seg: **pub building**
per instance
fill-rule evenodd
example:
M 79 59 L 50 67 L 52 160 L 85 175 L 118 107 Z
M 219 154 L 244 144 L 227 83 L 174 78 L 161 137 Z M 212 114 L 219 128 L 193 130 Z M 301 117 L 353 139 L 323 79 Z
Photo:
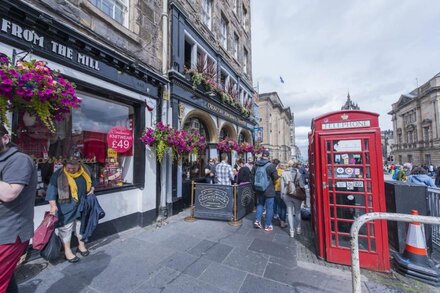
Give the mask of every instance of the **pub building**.
M 240 144 L 244 142 L 253 144 L 253 130 L 257 123 L 254 114 L 256 105 L 253 100 L 254 92 L 253 87 L 236 72 L 219 52 L 190 24 L 185 13 L 184 14 L 176 4 L 171 3 L 170 8 L 171 33 L 170 40 L 171 60 L 172 68 L 169 72 L 172 115 L 171 125 L 176 129 L 197 130 L 205 137 L 208 146 L 204 154 L 184 156 L 179 163 L 172 165 L 171 188 L 173 213 L 178 212 L 190 204 L 191 181 L 200 182 L 205 182 L 204 170 L 210 158 L 220 158 L 221 154 L 217 149 L 217 144 L 227 138 L 235 141 Z M 202 85 L 195 87 L 187 69 L 195 69 L 199 67 L 212 68 L 215 72 L 215 81 L 220 89 L 235 88 L 241 105 L 247 103 L 252 106 L 249 115 L 243 114 L 238 107 L 233 106 L 223 101 L 218 92 L 208 89 Z M 248 158 L 252 154 L 248 153 L 239 155 L 235 150 L 229 153 L 229 163 L 233 166 L 238 157 Z
M 54 171 L 60 168 L 63 159 L 74 154 L 79 154 L 92 171 L 98 182 L 96 193 L 106 215 L 94 234 L 96 239 L 137 225 L 144 226 L 156 221 L 156 158 L 139 139 L 144 129 L 155 124 L 160 96 L 167 81 L 142 64 L 133 65 L 133 60 L 68 27 L 42 12 L 19 1 L 0 1 L 0 51 L 10 57 L 14 63 L 19 59 L 28 60 L 33 59 L 47 61 L 47 65 L 54 70 L 58 70 L 68 80 L 76 83 L 76 94 L 81 100 L 81 105 L 60 122 L 56 122 L 56 132 L 52 133 L 35 118 L 27 113 L 12 113 L 9 120 L 11 125 L 13 142 L 25 153 L 33 158 L 38 168 L 38 187 L 35 206 L 35 225 L 40 224 L 45 211 L 49 210 L 48 203 L 44 200 L 49 180 Z

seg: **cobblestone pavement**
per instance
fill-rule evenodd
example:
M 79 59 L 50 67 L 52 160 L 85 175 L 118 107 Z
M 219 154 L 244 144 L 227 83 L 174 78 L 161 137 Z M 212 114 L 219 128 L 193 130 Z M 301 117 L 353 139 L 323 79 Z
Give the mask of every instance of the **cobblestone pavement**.
M 315 256 L 313 248 L 313 236 L 308 222 L 304 222 L 304 233 L 294 239 L 288 237 L 287 230 L 276 227 L 271 234 L 252 227 L 253 213 L 244 219 L 240 227 L 231 226 L 221 221 L 198 220 L 192 223 L 184 222 L 184 217 L 188 215 L 187 211 L 169 218 L 164 222 L 144 228 L 135 228 L 93 243 L 90 247 L 91 254 L 74 265 L 62 260 L 52 264 L 40 259 L 26 263 L 19 268 L 17 275 L 20 292 L 211 292 L 351 292 L 351 275 L 348 267 L 326 263 Z M 393 274 L 380 274 L 363 271 L 363 292 L 436 292 L 433 288 Z

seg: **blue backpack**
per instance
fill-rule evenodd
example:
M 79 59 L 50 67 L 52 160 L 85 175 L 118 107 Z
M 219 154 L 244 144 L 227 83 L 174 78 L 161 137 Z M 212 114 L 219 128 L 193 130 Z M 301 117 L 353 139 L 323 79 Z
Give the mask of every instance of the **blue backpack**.
M 268 162 L 263 166 L 258 166 L 256 169 L 254 180 L 254 188 L 256 191 L 263 192 L 268 188 L 270 183 L 270 179 L 267 174 L 267 168 L 272 163 Z

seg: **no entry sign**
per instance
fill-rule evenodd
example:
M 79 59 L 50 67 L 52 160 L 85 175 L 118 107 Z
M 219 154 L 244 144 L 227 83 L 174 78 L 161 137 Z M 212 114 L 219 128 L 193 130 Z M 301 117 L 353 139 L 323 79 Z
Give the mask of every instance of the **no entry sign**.
M 133 142 L 133 135 L 131 131 L 125 127 L 118 126 L 110 129 L 107 135 L 107 141 L 108 147 L 114 150 L 119 153 L 123 153 L 128 151 L 132 148 Z

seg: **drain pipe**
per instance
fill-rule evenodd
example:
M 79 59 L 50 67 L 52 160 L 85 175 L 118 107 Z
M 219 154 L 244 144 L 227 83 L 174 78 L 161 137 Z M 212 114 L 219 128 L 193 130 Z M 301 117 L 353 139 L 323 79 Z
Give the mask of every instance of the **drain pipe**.
M 171 194 L 171 180 L 170 182 L 171 177 L 168 171 L 172 162 L 171 163 L 170 154 L 169 151 L 165 156 L 161 165 L 161 194 L 159 212 L 159 218 L 167 218 L 168 216 L 167 202 L 171 201 L 171 199 L 168 199 L 168 195 Z M 162 13 L 161 17 L 162 25 L 162 72 L 163 76 L 167 78 L 168 70 L 168 0 L 163 0 L 162 5 Z M 170 124 L 169 117 L 169 99 L 163 101 L 162 120 L 166 124 Z M 165 85 L 163 94 L 161 98 L 163 99 L 165 95 L 168 95 L 169 89 L 169 85 Z

